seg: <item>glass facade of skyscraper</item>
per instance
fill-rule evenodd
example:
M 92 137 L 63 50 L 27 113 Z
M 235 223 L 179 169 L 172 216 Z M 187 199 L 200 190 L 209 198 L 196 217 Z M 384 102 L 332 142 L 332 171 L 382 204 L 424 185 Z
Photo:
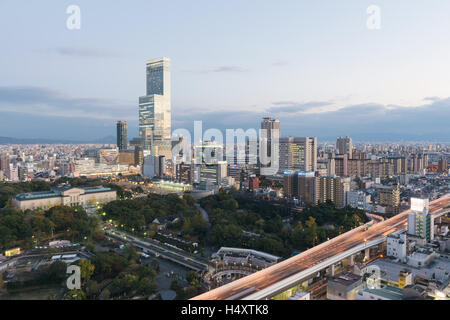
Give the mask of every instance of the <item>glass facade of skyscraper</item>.
M 147 61 L 146 72 L 147 95 L 139 98 L 139 133 L 142 143 L 142 148 L 152 155 L 157 156 L 162 155 L 171 160 L 171 104 L 170 81 L 170 59 L 166 58 L 160 58 Z

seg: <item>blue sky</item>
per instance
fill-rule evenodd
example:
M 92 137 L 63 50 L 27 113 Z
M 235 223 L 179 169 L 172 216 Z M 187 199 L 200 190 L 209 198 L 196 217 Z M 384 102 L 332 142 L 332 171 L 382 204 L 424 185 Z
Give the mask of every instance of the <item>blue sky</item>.
M 78 139 L 97 138 L 115 134 L 115 121 L 123 118 L 130 123 L 129 136 L 137 136 L 137 98 L 145 93 L 145 60 L 166 55 L 172 59 L 172 108 L 173 128 L 192 128 L 194 120 L 204 120 L 204 127 L 249 129 L 258 126 L 261 116 L 274 116 L 282 121 L 282 135 L 311 136 L 328 139 L 341 135 L 351 135 L 356 140 L 386 140 L 393 139 L 450 141 L 449 117 L 450 113 L 450 2 L 442 0 L 416 1 L 363 0 L 283 1 L 243 0 L 217 1 L 101 1 L 24 1 L 0 0 L 0 136 Z M 68 30 L 66 9 L 71 3 L 81 7 L 81 30 Z M 369 5 L 378 5 L 381 10 L 381 30 L 369 30 L 366 25 Z

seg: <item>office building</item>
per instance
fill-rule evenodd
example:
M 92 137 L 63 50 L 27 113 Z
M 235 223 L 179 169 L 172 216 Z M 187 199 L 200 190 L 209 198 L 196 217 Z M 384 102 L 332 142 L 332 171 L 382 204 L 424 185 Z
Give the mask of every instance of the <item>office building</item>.
M 448 172 L 448 164 L 446 160 L 442 157 L 441 157 L 438 162 L 438 171 L 441 172 Z
M 336 144 L 336 148 L 337 154 L 342 155 L 346 154 L 347 156 L 348 154 L 348 158 L 351 159 L 353 154 L 353 149 L 352 138 L 351 138 L 347 136 L 347 137 L 344 138 L 342 137 L 337 138 Z
M 281 172 L 291 170 L 308 172 L 317 170 L 317 137 L 312 138 L 308 137 L 300 138 L 289 137 L 287 138 L 280 138 L 279 149 L 279 164 Z
M 370 195 L 368 195 L 363 191 L 351 191 L 347 192 L 347 205 L 351 207 L 360 209 L 361 210 L 367 210 L 368 206 L 370 203 Z
M 135 165 L 142 165 L 143 163 L 143 147 L 139 146 L 135 146 L 134 153 L 134 157 Z
M 171 105 L 170 58 L 160 58 L 147 61 L 146 68 L 146 84 L 147 90 L 146 95 L 139 98 L 139 134 L 143 149 L 149 151 L 152 156 L 164 156 L 168 159 L 172 159 L 171 152 Z
M 117 124 L 117 146 L 119 150 L 119 151 L 123 151 L 127 149 L 128 145 L 127 144 L 127 122 L 125 121 L 118 121 Z
M 153 156 L 149 155 L 144 158 L 143 167 L 143 176 L 147 178 L 162 177 L 165 175 L 166 165 L 166 160 L 164 156 Z
M 280 124 L 280 120 L 274 119 L 270 117 L 264 117 L 261 123 L 261 128 L 262 130 L 266 130 L 267 146 L 267 156 L 270 157 L 271 155 L 272 138 L 279 137 L 281 136 Z
M 227 176 L 227 162 L 224 161 L 220 161 L 216 164 L 212 164 L 210 165 L 206 164 L 202 164 L 200 168 L 200 183 L 204 182 L 208 182 L 217 185 L 221 182 L 223 178 Z
M 10 163 L 9 156 L 10 155 L 5 154 L 4 155 L 0 155 L 0 170 L 3 170 L 1 171 L 6 172 L 9 168 Z
M 194 182 L 194 169 L 193 164 L 192 164 L 181 163 L 176 165 L 176 180 L 179 182 L 187 184 L 193 184 Z

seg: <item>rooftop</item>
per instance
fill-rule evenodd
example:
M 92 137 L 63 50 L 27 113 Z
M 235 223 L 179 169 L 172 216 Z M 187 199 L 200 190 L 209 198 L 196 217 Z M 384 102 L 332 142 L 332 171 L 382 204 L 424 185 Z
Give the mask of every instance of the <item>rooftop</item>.
M 358 275 L 351 273 L 342 273 L 335 277 L 334 277 L 328 281 L 340 284 L 346 286 L 350 285 L 361 280 L 362 277 Z
M 20 201 L 51 198 L 58 197 L 63 197 L 63 192 L 72 189 L 73 187 L 65 185 L 66 186 L 59 186 L 49 191 L 35 192 L 16 194 L 15 199 Z M 107 187 L 99 186 L 89 187 L 82 188 L 86 194 L 91 193 L 105 192 L 112 191 L 112 189 Z
M 385 298 L 389 300 L 402 300 L 403 298 L 403 290 L 399 288 L 390 286 L 386 286 L 386 287 L 378 289 L 371 289 L 367 288 L 362 291 L 364 291 L 369 293 L 375 295 Z

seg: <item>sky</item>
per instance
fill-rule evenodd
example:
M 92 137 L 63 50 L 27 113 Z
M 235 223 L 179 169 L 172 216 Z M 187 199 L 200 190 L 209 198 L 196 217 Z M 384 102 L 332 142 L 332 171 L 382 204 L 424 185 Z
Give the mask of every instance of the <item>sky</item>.
M 378 141 L 405 140 L 450 141 L 450 18 L 450 1 L 440 0 L 345 0 L 300 1 L 230 0 L 226 1 L 206 0 L 125 1 L 49 0 L 34 1 L 0 0 L 0 136 L 22 138 L 96 139 L 115 135 L 115 122 L 120 119 L 129 121 L 129 138 L 137 136 L 138 112 L 138 97 L 145 94 L 145 60 L 164 56 L 171 58 L 172 100 L 172 129 L 182 128 L 193 129 L 193 120 L 203 120 L 203 128 L 238 129 L 258 128 L 262 117 L 271 116 L 281 120 L 282 136 L 316 136 L 321 140 L 332 141 L 335 137 L 349 135 L 355 140 Z M 70 5 L 78 5 L 81 11 L 80 30 L 69 30 L 65 23 L 70 16 L 66 11 Z M 368 9 L 372 5 L 379 7 L 379 29 L 370 29 L 367 22 L 375 17 Z

